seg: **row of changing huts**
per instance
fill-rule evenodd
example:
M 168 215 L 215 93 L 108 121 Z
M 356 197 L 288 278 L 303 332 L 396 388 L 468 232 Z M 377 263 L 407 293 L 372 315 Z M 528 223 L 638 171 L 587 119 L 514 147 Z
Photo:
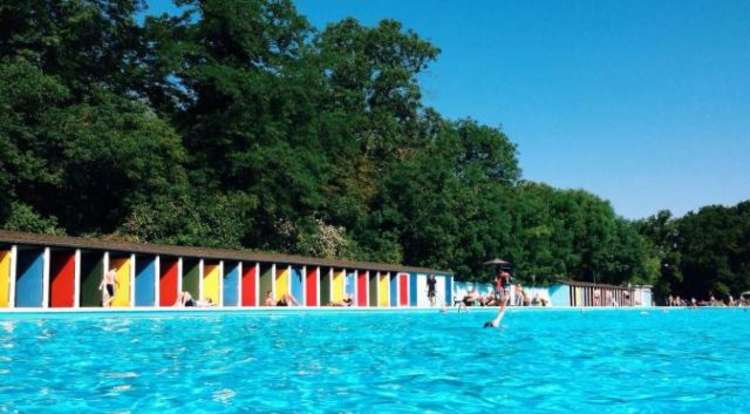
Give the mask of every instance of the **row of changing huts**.
M 99 287 L 106 269 L 115 269 L 118 286 L 112 306 L 117 307 L 173 307 L 180 291 L 190 292 L 193 297 L 208 300 L 221 307 L 262 307 L 267 291 L 277 300 L 287 294 L 292 295 L 301 306 L 315 307 L 341 304 L 346 296 L 352 298 L 354 307 L 413 307 L 430 306 L 427 294 L 427 277 L 432 273 L 436 278 L 436 305 L 452 304 L 453 273 L 431 269 L 376 263 L 347 261 L 245 251 L 159 245 L 0 231 L 0 308 L 79 308 L 100 307 L 102 294 Z

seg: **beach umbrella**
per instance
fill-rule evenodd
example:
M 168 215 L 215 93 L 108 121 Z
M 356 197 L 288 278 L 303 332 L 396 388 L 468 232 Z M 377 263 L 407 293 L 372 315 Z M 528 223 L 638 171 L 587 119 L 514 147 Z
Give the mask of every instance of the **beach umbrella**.
M 509 266 L 511 263 L 505 260 L 497 258 L 490 260 L 483 263 L 485 265 L 492 265 L 505 266 Z
M 494 266 L 499 270 L 506 271 L 510 271 L 511 267 L 511 263 L 508 261 L 502 259 L 496 258 L 482 263 L 486 266 Z

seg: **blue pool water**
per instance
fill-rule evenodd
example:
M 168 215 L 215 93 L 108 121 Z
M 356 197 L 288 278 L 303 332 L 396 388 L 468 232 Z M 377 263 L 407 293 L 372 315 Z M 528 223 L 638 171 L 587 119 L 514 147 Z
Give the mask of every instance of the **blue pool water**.
M 743 310 L 700 310 L 596 311 L 510 311 L 501 330 L 479 328 L 491 313 L 474 311 L 467 314 L 428 312 L 242 313 L 111 315 L 0 315 L 0 412 L 178 412 L 389 412 L 487 412 L 667 413 L 750 412 L 750 313 Z

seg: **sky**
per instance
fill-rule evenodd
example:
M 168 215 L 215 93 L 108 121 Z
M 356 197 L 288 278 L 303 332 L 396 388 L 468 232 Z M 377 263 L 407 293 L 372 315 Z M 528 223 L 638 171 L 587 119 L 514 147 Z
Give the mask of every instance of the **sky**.
M 472 118 L 488 125 L 500 127 L 517 146 L 524 178 L 563 188 L 583 188 L 610 201 L 618 214 L 636 220 L 666 208 L 679 216 L 708 204 L 732 205 L 750 198 L 750 1 L 713 0 L 709 1 L 602 0 L 512 1 L 478 0 L 467 1 L 429 0 L 295 0 L 297 8 L 317 29 L 350 16 L 369 26 L 385 18 L 395 19 L 441 49 L 439 57 L 420 78 L 425 103 L 451 119 Z M 169 10 L 167 3 L 151 0 L 149 14 Z

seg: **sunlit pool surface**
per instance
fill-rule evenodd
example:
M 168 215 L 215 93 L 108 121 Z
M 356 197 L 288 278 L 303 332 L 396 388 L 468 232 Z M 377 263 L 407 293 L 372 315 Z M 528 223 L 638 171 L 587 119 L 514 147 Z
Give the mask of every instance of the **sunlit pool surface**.
M 480 328 L 491 313 L 474 311 L 467 314 L 428 312 L 246 313 L 111 315 L 0 315 L 0 412 L 255 412 L 259 411 L 282 412 L 528 412 L 665 413 L 750 412 L 750 313 L 743 310 L 597 311 L 510 311 L 500 331 Z

